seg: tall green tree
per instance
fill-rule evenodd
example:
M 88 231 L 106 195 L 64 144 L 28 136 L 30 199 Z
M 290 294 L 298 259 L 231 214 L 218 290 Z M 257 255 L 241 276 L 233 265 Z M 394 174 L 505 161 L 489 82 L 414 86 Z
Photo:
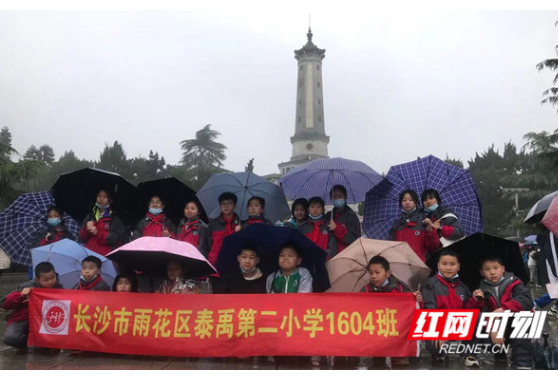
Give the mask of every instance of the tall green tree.
M 551 58 L 543 61 L 537 64 L 536 68 L 540 71 L 544 69 L 548 69 L 557 73 L 552 83 L 554 85 L 558 85 L 558 58 Z M 543 92 L 543 97 L 546 97 L 540 102 L 543 104 L 550 104 L 554 107 L 558 105 L 558 87 L 552 87 Z M 556 52 L 558 53 L 558 44 L 555 47 Z M 558 22 L 556 22 L 554 26 L 558 26 Z
M 166 177 L 165 157 L 159 157 L 158 151 L 154 153 L 151 149 L 148 158 L 141 157 L 134 158 L 130 160 L 132 176 L 130 179 L 136 185 L 140 183 L 140 182 L 158 179 Z
M 14 163 L 10 158 L 14 155 L 18 155 L 18 152 L 11 145 L 12 138 L 8 127 L 3 127 L 0 133 L 0 210 L 2 210 L 15 200 L 15 198 L 24 192 L 22 186 L 26 181 L 35 176 L 42 170 L 44 165 L 37 161 L 23 160 Z
M 249 161 L 245 167 L 245 172 L 253 172 L 254 168 L 254 158 L 253 158 L 249 160 Z
M 101 153 L 99 160 L 96 165 L 97 168 L 112 172 L 117 173 L 129 180 L 132 178 L 131 165 L 128 159 L 122 144 L 117 141 L 115 141 L 112 146 L 105 145 L 105 147 Z
M 212 129 L 210 123 L 196 133 L 195 139 L 185 140 L 179 142 L 183 151 L 183 156 L 180 162 L 183 165 L 178 169 L 177 176 L 189 184 L 193 189 L 198 190 L 209 178 L 213 174 L 224 171 L 223 166 L 226 157 L 225 150 L 228 148 L 223 144 L 216 141 L 221 133 Z
M 55 159 L 55 155 L 53 149 L 49 145 L 45 144 L 38 148 L 33 145 L 30 146 L 24 155 L 24 159 L 30 160 L 34 160 L 40 162 L 42 162 L 50 166 L 54 163 Z

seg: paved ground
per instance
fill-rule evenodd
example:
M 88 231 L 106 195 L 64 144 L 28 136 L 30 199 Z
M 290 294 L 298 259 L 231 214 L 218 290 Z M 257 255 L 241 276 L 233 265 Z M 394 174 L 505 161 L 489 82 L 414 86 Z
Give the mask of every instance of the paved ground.
M 159 357 L 154 357 L 92 353 L 72 354 L 67 351 L 54 351 L 34 348 L 22 351 L 7 346 L 0 341 L 0 369 L 4 370 L 29 369 L 143 369 L 171 369 L 175 370 L 210 369 L 219 370 L 223 369 L 234 370 L 255 369 L 278 370 L 313 369 L 389 369 L 392 365 L 374 365 L 372 359 L 359 360 L 358 358 L 336 358 L 335 367 L 329 367 L 324 361 L 319 368 L 311 366 L 309 357 L 279 357 L 272 363 L 265 357 L 254 359 L 220 358 L 206 359 Z M 410 370 L 445 369 L 464 369 L 462 358 L 455 356 L 450 358 L 448 363 L 433 365 L 427 352 L 423 349 L 421 357 L 412 360 L 411 365 L 401 369 Z M 25 275 L 17 274 L 4 274 L 0 279 L 0 297 L 14 289 L 17 285 L 25 280 Z M 551 341 L 558 347 L 558 319 L 549 315 L 545 329 L 551 333 Z M 507 369 L 508 365 L 495 363 L 491 355 L 480 355 L 481 369 Z M 6 325 L 4 313 L 0 312 L 0 334 L 3 335 Z M 531 287 L 532 293 L 536 296 L 542 295 L 542 289 Z

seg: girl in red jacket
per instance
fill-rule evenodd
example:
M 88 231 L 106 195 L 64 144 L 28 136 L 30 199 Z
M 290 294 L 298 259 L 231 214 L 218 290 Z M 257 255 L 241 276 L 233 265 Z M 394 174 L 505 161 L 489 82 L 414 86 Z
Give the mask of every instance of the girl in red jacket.
M 417 206 L 419 201 L 417 193 L 409 189 L 402 192 L 399 197 L 399 201 L 401 208 L 401 217 L 394 222 L 389 234 L 388 240 L 396 241 L 407 242 L 420 259 L 426 263 L 428 253 L 436 250 L 441 247 L 438 234 L 431 224 L 424 222 L 424 217 Z
M 299 226 L 299 230 L 308 238 L 322 249 L 328 253 L 328 259 L 333 258 L 337 253 L 337 243 L 334 234 L 329 230 L 328 221 L 324 216 L 325 202 L 319 197 L 314 197 L 309 200 L 309 209 L 308 222 Z
M 178 227 L 177 232 L 176 239 L 182 241 L 187 242 L 197 247 L 200 252 L 207 258 L 209 253 L 208 248 L 208 226 L 199 218 L 201 206 L 197 200 L 192 200 L 185 205 L 184 213 L 185 218 L 182 219 Z
M 91 213 L 84 219 L 82 228 L 79 233 L 80 242 L 84 243 L 85 247 L 95 252 L 104 256 L 116 248 L 121 245 L 125 232 L 124 224 L 111 208 L 113 198 L 109 191 L 102 189 L 97 193 L 96 202 Z

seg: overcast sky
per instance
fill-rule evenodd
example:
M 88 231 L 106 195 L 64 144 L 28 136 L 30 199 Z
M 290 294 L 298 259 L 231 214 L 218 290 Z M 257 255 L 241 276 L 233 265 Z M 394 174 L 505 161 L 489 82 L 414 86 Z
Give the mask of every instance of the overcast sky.
M 195 137 L 195 132 L 209 123 L 222 134 L 219 140 L 228 147 L 225 168 L 241 172 L 250 158 L 255 158 L 255 172 L 261 175 L 278 172 L 277 164 L 290 159 L 295 117 L 297 63 L 293 51 L 305 45 L 309 12 L 259 12 L 240 11 L 106 12 L 0 12 L 0 126 L 9 126 L 15 147 L 22 154 L 31 145 L 50 144 L 58 157 L 70 148 L 81 158 L 95 160 L 106 143 L 121 141 L 129 157 L 146 156 L 151 148 L 175 165 L 181 157 L 180 141 Z M 312 12 L 312 29 L 316 45 L 327 50 L 323 65 L 323 80 L 326 133 L 330 136 L 329 155 L 364 161 L 381 174 L 392 166 L 430 154 L 467 160 L 493 143 L 501 150 L 508 140 L 522 147 L 524 133 L 558 129 L 557 109 L 540 105 L 542 91 L 552 86 L 553 72 L 538 72 L 534 66 L 544 59 L 556 57 L 558 11 L 400 12 L 351 12 Z

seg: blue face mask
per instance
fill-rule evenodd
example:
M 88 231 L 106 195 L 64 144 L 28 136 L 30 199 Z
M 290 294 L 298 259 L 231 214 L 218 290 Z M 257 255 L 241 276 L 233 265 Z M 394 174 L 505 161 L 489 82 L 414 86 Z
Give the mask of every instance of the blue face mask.
M 425 208 L 425 210 L 431 213 L 432 213 L 438 208 L 439 204 L 437 203 L 427 208 Z
M 323 216 L 324 215 L 314 216 L 313 216 L 309 214 L 308 217 L 313 220 L 318 220 L 322 218 Z
M 337 200 L 333 200 L 333 206 L 336 208 L 340 208 L 344 207 L 346 203 L 344 199 L 341 199 Z
M 55 227 L 59 225 L 61 222 L 62 221 L 58 218 L 48 218 L 47 221 L 48 224 Z
M 97 203 L 95 203 L 95 206 L 100 209 L 104 209 L 102 210 L 110 208 L 110 204 L 109 204 L 105 206 L 101 206 Z
M 156 216 L 162 213 L 163 211 L 163 209 L 161 208 L 149 208 L 149 211 L 151 214 Z

